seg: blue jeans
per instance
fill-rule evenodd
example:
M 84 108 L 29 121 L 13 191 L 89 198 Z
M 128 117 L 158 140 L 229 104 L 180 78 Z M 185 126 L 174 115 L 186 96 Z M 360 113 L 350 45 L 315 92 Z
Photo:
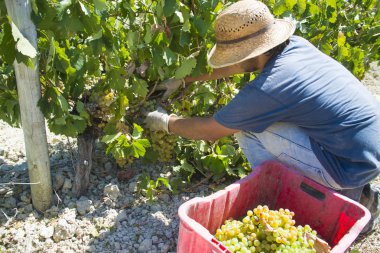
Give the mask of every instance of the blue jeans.
M 311 148 L 309 137 L 302 129 L 294 125 L 286 123 L 276 123 L 267 128 L 262 133 L 258 133 L 243 131 L 236 133 L 235 136 L 240 146 L 252 167 L 268 160 L 277 160 L 285 164 L 294 169 L 303 175 L 329 188 L 333 189 L 354 200 L 359 201 L 363 187 L 351 189 L 343 189 L 331 176 L 328 172 L 321 164 L 315 155 Z

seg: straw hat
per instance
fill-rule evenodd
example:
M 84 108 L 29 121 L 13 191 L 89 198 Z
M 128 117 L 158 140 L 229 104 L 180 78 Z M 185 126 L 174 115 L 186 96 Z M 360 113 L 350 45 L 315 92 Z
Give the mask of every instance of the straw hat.
M 235 64 L 262 54 L 287 40 L 294 32 L 295 28 L 293 24 L 289 21 L 274 18 L 265 4 L 255 0 L 243 0 L 233 4 L 220 13 L 216 19 L 215 24 L 216 43 L 208 55 L 208 64 L 214 68 L 219 68 Z

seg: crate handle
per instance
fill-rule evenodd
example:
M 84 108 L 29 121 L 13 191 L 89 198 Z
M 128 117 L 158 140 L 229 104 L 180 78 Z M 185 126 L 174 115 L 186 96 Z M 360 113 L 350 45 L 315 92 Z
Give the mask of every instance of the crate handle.
M 324 200 L 326 196 L 325 195 L 324 193 L 303 182 L 300 185 L 301 190 L 307 193 L 313 197 L 319 200 Z

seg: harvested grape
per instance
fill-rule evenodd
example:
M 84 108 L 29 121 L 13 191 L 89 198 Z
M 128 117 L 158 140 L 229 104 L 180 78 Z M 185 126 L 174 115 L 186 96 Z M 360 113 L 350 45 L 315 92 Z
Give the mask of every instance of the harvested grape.
M 240 221 L 231 219 L 226 220 L 224 224 L 216 231 L 215 237 L 226 246 L 229 251 L 233 253 L 252 253 L 256 252 L 275 253 L 295 253 L 299 252 L 306 253 L 317 253 L 315 245 L 319 245 L 323 244 L 326 253 L 330 251 L 327 243 L 317 237 L 317 232 L 308 225 L 302 226 L 295 226 L 295 220 L 293 220 L 294 213 L 287 209 L 271 210 L 266 206 L 259 205 L 252 210 L 247 211 L 247 215 Z

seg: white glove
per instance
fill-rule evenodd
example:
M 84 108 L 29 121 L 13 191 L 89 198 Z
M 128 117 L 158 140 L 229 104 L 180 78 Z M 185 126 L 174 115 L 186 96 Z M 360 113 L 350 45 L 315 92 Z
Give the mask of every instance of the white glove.
M 160 107 L 158 107 L 156 111 L 150 112 L 147 115 L 144 121 L 145 125 L 150 129 L 153 131 L 157 131 L 162 130 L 168 133 L 169 133 L 168 127 L 170 115 L 168 115 L 164 109 Z
M 170 78 L 160 83 L 156 88 L 156 90 L 164 90 L 165 92 L 162 97 L 163 100 L 165 100 L 172 94 L 177 90 L 178 90 L 180 86 L 181 86 L 185 87 L 185 83 L 184 79 L 180 79 Z

